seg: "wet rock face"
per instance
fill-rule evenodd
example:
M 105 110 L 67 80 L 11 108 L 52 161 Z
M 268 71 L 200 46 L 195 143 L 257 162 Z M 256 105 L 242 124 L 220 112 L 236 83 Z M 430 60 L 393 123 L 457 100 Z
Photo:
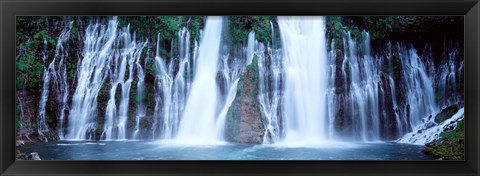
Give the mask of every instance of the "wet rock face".
M 460 108 L 456 105 L 451 105 L 451 106 L 444 108 L 440 113 L 436 115 L 434 121 L 437 123 L 441 123 L 448 119 L 449 118 L 456 113 L 459 109 Z
M 256 57 L 254 60 L 247 68 L 241 76 L 238 84 L 236 97 L 231 105 L 227 115 L 226 133 L 226 140 L 231 142 L 240 143 L 259 144 L 263 142 L 264 128 L 261 118 L 260 106 L 258 100 L 258 69 L 256 61 Z

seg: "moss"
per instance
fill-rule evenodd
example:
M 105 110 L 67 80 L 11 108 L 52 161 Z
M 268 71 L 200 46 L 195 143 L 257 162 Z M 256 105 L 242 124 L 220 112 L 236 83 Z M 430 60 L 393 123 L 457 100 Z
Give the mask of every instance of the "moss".
M 247 65 L 247 70 L 250 70 L 248 71 L 254 75 L 251 75 L 251 79 L 253 80 L 253 84 L 256 85 L 258 85 L 259 78 L 258 65 L 258 60 L 257 55 L 254 55 L 253 60 L 252 58 L 252 62 L 248 67 Z M 252 97 L 256 97 L 258 93 L 258 89 L 250 89 L 249 95 Z M 243 87 L 243 84 L 242 85 Z
M 272 36 L 271 25 L 270 23 L 273 22 L 273 16 L 230 16 L 228 23 L 228 31 L 224 35 L 225 41 L 228 46 L 235 46 L 241 44 L 246 44 L 250 31 L 254 31 L 256 39 L 264 43 L 270 43 L 271 37 Z M 229 48 L 232 49 L 233 47 Z
M 457 126 L 454 130 L 450 131 L 445 131 L 440 134 L 440 139 L 433 142 L 427 145 L 427 147 L 424 151 L 425 153 L 430 154 L 437 158 L 441 158 L 445 160 L 464 160 L 465 157 L 464 152 L 464 141 L 465 137 L 464 126 L 464 119 L 460 120 L 462 121 L 457 122 Z
M 226 130 L 227 137 L 231 139 L 229 140 L 233 140 L 234 135 L 237 134 L 238 128 L 237 119 L 234 118 L 239 117 L 240 117 L 240 111 L 237 106 L 231 106 L 228 111 L 227 113 Z
M 23 152 L 21 152 L 21 151 L 17 149 L 15 153 L 15 157 L 16 159 L 27 160 L 28 158 L 27 154 Z
M 340 16 L 327 16 L 326 19 L 326 28 L 329 29 L 331 36 L 331 37 L 336 39 L 339 38 L 341 34 L 344 29 L 343 28 L 342 21 L 342 17 Z M 337 41 L 334 43 L 338 43 L 338 39 Z

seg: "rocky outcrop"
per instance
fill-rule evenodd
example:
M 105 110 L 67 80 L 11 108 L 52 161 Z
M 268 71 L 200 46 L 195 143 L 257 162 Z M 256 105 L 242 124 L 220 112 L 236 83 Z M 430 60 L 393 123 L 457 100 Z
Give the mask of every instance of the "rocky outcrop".
M 448 117 L 447 119 L 440 123 L 436 123 L 433 116 L 426 118 L 424 123 L 417 127 L 418 130 L 408 133 L 398 140 L 396 141 L 399 143 L 407 143 L 423 145 L 430 143 L 441 138 L 443 132 L 451 131 L 457 127 L 458 122 L 464 118 L 464 108 L 459 108 L 453 115 Z
M 261 117 L 260 105 L 258 101 L 258 76 L 259 78 L 257 60 L 255 56 L 251 64 L 249 65 L 241 76 L 237 88 L 237 94 L 227 114 L 227 118 L 225 135 L 227 141 L 238 143 L 243 143 L 258 144 L 263 142 L 264 128 Z
M 459 109 L 460 108 L 456 105 L 451 105 L 451 106 L 444 108 L 441 112 L 436 115 L 434 120 L 436 123 L 440 123 L 443 122 L 454 115 Z

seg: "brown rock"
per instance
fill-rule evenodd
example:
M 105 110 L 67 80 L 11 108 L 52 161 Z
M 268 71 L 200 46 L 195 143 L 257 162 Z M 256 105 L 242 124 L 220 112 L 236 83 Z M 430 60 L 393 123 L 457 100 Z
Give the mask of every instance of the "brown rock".
M 231 106 L 227 115 L 226 136 L 226 140 L 232 142 L 241 143 L 258 144 L 263 142 L 264 128 L 261 115 L 260 106 L 258 99 L 258 67 L 255 57 L 251 65 L 249 65 L 242 75 L 238 83 L 237 94 Z

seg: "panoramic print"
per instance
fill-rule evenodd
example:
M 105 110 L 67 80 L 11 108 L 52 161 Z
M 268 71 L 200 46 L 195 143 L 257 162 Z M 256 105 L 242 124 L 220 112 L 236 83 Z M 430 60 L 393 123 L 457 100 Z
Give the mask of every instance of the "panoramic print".
M 15 119 L 17 160 L 464 160 L 464 16 L 16 16 L 16 94 Z

